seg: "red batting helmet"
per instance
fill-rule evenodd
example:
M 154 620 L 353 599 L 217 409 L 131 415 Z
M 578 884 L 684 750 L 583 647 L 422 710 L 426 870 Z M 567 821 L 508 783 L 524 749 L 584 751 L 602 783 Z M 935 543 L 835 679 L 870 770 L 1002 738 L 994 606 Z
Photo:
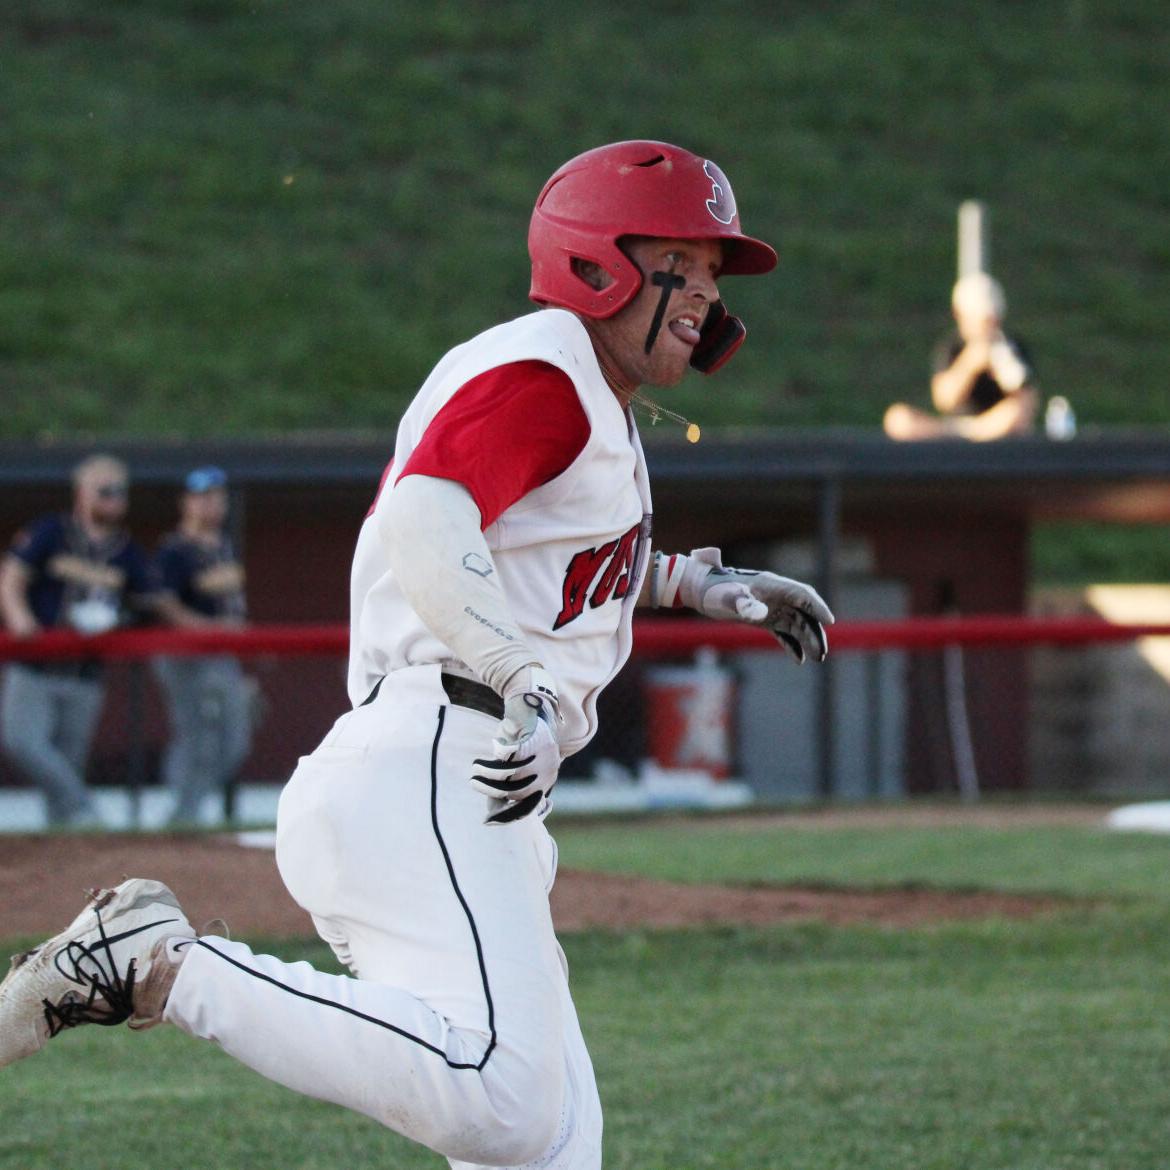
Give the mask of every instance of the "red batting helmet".
M 760 274 L 772 270 L 778 257 L 768 244 L 742 234 L 731 184 L 717 165 L 669 143 L 642 140 L 621 142 L 589 150 L 566 163 L 553 174 L 538 196 L 530 223 L 528 243 L 532 266 L 531 299 L 539 303 L 557 305 L 596 319 L 614 315 L 637 294 L 644 276 L 618 246 L 619 237 L 630 236 L 724 241 L 723 275 Z M 590 286 L 573 269 L 574 258 L 594 262 L 610 275 L 612 283 L 599 291 Z

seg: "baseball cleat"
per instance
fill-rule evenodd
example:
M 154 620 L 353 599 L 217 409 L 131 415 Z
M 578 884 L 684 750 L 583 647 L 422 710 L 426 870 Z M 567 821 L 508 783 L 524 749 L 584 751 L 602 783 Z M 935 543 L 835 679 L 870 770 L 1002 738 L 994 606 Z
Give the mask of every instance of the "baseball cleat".
M 50 1039 L 65 1030 L 85 1024 L 116 1025 L 128 1021 L 132 1028 L 145 1028 L 159 1022 L 177 966 L 168 956 L 167 939 L 196 936 L 172 893 L 162 882 L 131 878 L 113 889 L 91 891 L 88 905 L 64 932 L 29 951 L 13 957 L 10 971 L 0 987 L 0 1068 L 39 1051 Z

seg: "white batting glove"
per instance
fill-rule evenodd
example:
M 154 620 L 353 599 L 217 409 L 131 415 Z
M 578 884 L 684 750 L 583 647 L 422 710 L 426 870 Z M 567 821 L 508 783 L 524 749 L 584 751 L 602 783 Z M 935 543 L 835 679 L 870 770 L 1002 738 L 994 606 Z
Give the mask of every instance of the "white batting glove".
M 652 588 L 652 603 L 657 606 L 684 605 L 713 619 L 738 621 L 767 628 L 800 664 L 809 656 L 824 662 L 828 647 L 824 626 L 834 623 L 834 616 L 819 594 L 808 585 L 768 572 L 723 567 L 719 548 L 701 548 L 686 556 L 657 553 Z
M 496 825 L 511 823 L 536 811 L 538 816 L 545 816 L 551 806 L 547 796 L 556 781 L 561 759 L 555 725 L 560 721 L 559 698 L 552 676 L 540 666 L 523 667 L 507 681 L 504 692 L 504 715 L 493 738 L 494 758 L 474 760 L 478 772 L 471 777 L 472 788 L 489 797 L 489 813 L 484 823 Z

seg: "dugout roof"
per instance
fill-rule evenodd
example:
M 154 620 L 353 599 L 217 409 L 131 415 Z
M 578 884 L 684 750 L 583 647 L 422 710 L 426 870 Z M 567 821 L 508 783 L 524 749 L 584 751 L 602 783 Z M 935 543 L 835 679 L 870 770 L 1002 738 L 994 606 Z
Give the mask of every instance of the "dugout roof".
M 983 444 L 950 439 L 898 444 L 873 429 L 832 428 L 712 430 L 697 444 L 688 444 L 677 429 L 665 423 L 642 429 L 656 500 L 660 512 L 682 505 L 696 511 L 781 507 L 815 513 L 824 485 L 834 485 L 847 512 L 921 507 L 1006 512 L 1034 520 L 1089 519 L 1126 523 L 1170 521 L 1170 430 L 1087 429 L 1070 441 L 1056 442 L 1041 436 L 1016 437 Z M 0 443 L 0 483 L 7 487 L 48 487 L 66 482 L 72 465 L 97 448 L 126 457 L 138 486 L 177 486 L 183 471 L 210 462 L 225 467 L 236 487 L 343 488 L 373 491 L 392 448 L 394 436 L 340 433 L 231 440 L 110 439 Z

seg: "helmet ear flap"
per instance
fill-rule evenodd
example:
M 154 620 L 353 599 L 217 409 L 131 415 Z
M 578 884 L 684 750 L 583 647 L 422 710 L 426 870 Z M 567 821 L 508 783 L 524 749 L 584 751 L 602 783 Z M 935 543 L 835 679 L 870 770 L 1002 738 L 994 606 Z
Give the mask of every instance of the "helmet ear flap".
M 701 329 L 699 342 L 695 346 L 690 359 L 691 366 L 704 374 L 712 374 L 726 364 L 746 339 L 746 329 L 741 319 L 728 313 L 722 301 L 718 300 L 711 304 Z

